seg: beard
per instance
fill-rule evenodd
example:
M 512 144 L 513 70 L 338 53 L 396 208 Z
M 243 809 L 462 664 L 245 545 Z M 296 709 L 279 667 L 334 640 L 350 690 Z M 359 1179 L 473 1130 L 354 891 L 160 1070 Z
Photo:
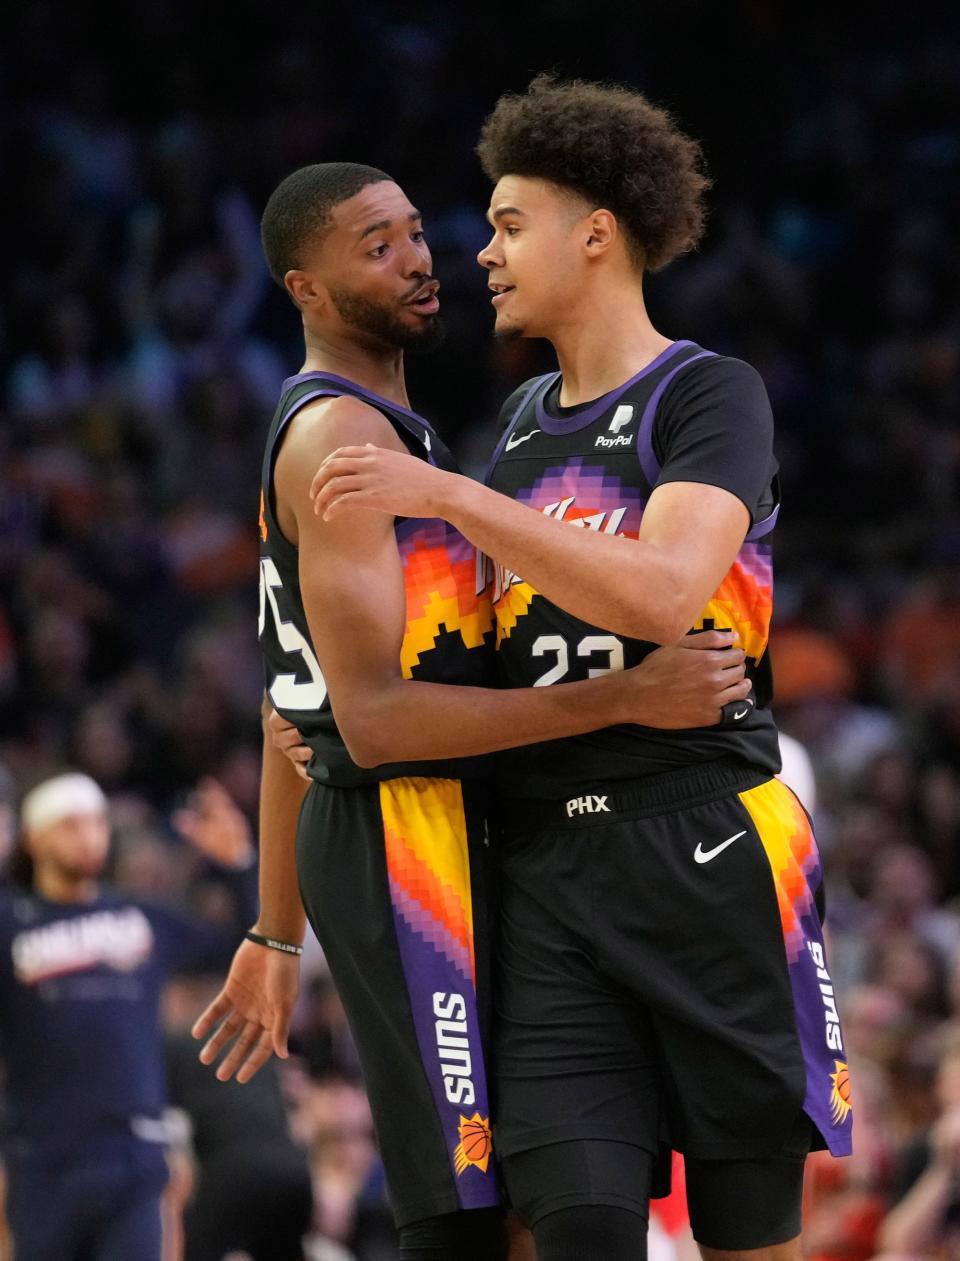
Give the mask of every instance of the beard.
M 518 340 L 526 336 L 523 323 L 510 320 L 506 322 L 496 319 L 491 333 L 497 342 L 508 342 Z
M 341 319 L 351 328 L 390 348 L 410 352 L 427 352 L 433 350 L 443 340 L 445 329 L 438 316 L 424 317 L 419 327 L 407 325 L 399 318 L 394 309 L 374 302 L 348 290 L 342 289 L 330 289 L 330 298 Z
M 525 335 L 523 328 L 519 325 L 511 325 L 501 328 L 495 326 L 493 332 L 494 339 L 498 342 L 510 342 L 522 339 Z

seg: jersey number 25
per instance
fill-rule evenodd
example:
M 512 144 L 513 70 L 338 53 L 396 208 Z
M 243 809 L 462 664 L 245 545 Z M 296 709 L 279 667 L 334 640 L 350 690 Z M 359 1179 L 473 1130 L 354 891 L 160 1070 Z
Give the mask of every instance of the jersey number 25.
M 275 591 L 282 588 L 282 581 L 274 561 L 268 557 L 261 557 L 260 565 L 258 636 L 262 638 L 265 628 L 266 610 L 269 605 L 276 632 L 277 641 L 286 656 L 300 656 L 310 676 L 309 681 L 298 681 L 295 673 L 278 673 L 268 691 L 272 702 L 277 710 L 312 711 L 319 710 L 326 699 L 327 689 L 312 647 L 292 622 L 281 618 Z

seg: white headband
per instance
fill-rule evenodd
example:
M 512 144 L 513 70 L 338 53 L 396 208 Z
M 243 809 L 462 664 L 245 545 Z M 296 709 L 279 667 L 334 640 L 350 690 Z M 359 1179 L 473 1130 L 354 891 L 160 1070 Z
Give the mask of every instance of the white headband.
M 105 795 L 93 779 L 83 773 L 67 773 L 45 781 L 26 794 L 21 807 L 21 820 L 24 828 L 35 832 L 40 831 L 73 814 L 100 813 L 106 810 L 107 804 Z

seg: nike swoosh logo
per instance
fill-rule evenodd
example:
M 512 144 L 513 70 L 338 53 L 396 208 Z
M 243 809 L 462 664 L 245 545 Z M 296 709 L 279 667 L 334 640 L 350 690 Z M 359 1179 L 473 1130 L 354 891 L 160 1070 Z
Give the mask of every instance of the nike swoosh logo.
M 534 436 L 541 431 L 534 428 L 531 432 L 520 437 L 516 437 L 512 435 L 508 438 L 505 447 L 505 451 L 509 452 L 517 446 Z
M 710 850 L 704 851 L 700 842 L 698 844 L 694 854 L 695 861 L 701 865 L 710 861 L 738 839 L 747 833 L 744 829 L 724 841 Z

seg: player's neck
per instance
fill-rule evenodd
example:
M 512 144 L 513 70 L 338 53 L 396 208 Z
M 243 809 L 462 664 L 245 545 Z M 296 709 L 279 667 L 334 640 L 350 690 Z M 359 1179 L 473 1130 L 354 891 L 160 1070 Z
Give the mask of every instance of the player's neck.
M 562 376 L 559 403 L 565 407 L 574 406 L 600 397 L 639 373 L 671 344 L 671 340 L 657 331 L 649 319 L 641 291 L 634 283 L 619 290 L 597 289 L 578 302 L 565 321 L 552 331 L 550 338 L 556 352 Z
M 404 355 L 402 350 L 386 350 L 362 345 L 352 341 L 321 337 L 313 330 L 305 330 L 305 359 L 302 372 L 322 371 L 343 377 L 369 391 L 409 409 L 410 405 L 406 389 L 404 370 Z
M 80 904 L 95 901 L 99 892 L 99 884 L 96 878 L 88 877 L 80 877 L 48 864 L 36 863 L 33 884 L 35 892 L 48 901 L 67 904 Z

